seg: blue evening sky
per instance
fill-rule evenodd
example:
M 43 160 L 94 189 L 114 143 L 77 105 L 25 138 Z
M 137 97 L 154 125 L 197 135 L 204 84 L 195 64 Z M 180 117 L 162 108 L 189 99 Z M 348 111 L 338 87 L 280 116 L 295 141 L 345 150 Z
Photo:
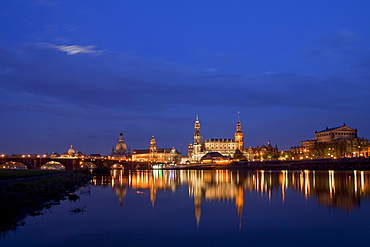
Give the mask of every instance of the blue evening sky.
M 94 153 L 109 154 L 122 131 L 131 150 L 148 148 L 151 135 L 155 136 L 158 147 L 167 148 L 174 146 L 186 155 L 188 142 L 192 141 L 195 116 L 199 115 L 202 135 L 206 138 L 233 138 L 239 110 L 245 139 L 245 146 L 260 146 L 270 140 L 282 150 L 287 150 L 292 146 L 300 145 L 300 141 L 314 138 L 314 132 L 325 128 L 343 125 L 358 129 L 360 137 L 370 138 L 370 0 L 313 0 L 307 1 L 243 0 L 116 0 L 108 1 L 86 0 L 2 0 L 0 4 L 0 137 L 0 153 L 64 153 L 72 143 L 77 150 L 87 154 Z

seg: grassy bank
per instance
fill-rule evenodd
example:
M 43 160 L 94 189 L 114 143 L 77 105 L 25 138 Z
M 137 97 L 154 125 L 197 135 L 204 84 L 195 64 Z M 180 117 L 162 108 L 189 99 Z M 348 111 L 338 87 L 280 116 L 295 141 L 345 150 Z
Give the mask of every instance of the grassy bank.
M 0 170 L 0 178 L 3 185 L 0 191 L 0 231 L 9 229 L 16 226 L 16 221 L 30 213 L 31 213 L 45 203 L 52 200 L 58 200 L 63 197 L 67 191 L 70 191 L 77 186 L 83 183 L 88 177 L 87 175 L 81 172 L 53 171 L 31 170 Z
M 60 174 L 60 171 L 40 170 L 29 170 L 5 169 L 0 169 L 0 180 L 3 181 L 9 181 L 7 180 L 12 179 L 33 178 L 40 177 L 42 176 L 54 174 Z

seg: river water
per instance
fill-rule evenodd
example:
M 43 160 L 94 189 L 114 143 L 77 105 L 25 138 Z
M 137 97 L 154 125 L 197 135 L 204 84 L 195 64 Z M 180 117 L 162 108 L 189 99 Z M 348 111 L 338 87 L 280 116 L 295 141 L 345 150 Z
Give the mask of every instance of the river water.
M 170 170 L 130 171 L 114 170 L 110 176 L 97 177 L 90 183 L 76 192 L 80 199 L 75 200 L 63 200 L 59 204 L 43 210 L 40 216 L 28 216 L 16 230 L 4 233 L 0 239 L 0 246 L 229 246 L 367 246 L 370 242 L 370 171 L 262 171 L 198 170 Z

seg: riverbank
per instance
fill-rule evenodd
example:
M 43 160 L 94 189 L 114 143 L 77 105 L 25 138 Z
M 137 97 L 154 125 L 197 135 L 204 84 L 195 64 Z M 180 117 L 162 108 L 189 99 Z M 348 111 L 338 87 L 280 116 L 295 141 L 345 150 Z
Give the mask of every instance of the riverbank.
M 24 217 L 35 212 L 47 203 L 54 201 L 58 201 L 79 186 L 88 181 L 89 176 L 81 172 L 61 171 L 26 170 L 25 170 L 0 170 L 0 216 L 1 220 L 0 225 L 0 231 L 12 229 L 16 227 L 18 221 Z
M 221 165 L 216 163 L 206 164 L 195 164 L 171 167 L 163 168 L 161 169 L 173 170 L 171 169 L 190 170 L 201 170 L 220 169 L 243 170 L 370 170 L 370 158 L 343 158 L 341 159 L 332 159 L 292 160 L 278 161 L 280 160 L 248 161 L 242 161 L 234 162 L 230 164 L 223 164 Z

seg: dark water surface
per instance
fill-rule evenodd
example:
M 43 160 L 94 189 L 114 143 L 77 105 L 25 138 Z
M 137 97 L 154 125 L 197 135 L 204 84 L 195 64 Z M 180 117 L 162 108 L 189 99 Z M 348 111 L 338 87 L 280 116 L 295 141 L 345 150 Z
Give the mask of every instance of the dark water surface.
M 226 170 L 180 171 L 112 171 L 112 176 L 98 177 L 90 184 L 75 193 L 81 197 L 77 201 L 66 200 L 43 211 L 43 215 L 24 219 L 24 225 L 15 230 L 4 233 L 0 240 L 0 246 L 367 246 L 370 242 L 370 171 L 230 171 Z

